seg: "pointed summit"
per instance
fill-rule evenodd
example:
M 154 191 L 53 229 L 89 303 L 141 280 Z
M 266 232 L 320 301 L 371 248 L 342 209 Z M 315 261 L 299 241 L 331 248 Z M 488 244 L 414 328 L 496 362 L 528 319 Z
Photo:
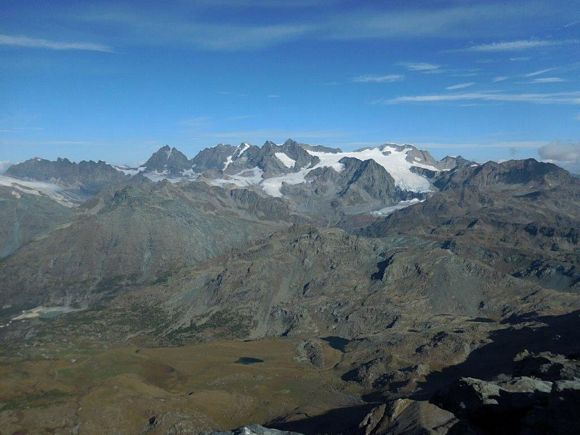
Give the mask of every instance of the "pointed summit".
M 162 147 L 150 157 L 144 165 L 147 171 L 154 172 L 165 173 L 169 175 L 181 175 L 182 172 L 186 170 L 191 169 L 192 165 L 191 163 L 185 155 L 174 147 L 172 148 L 167 145 Z

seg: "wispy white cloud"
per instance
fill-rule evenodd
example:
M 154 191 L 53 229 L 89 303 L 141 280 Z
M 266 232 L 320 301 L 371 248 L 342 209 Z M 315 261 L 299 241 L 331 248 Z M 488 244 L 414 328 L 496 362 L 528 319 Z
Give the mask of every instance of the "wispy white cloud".
M 447 90 L 455 90 L 464 89 L 472 86 L 475 85 L 475 82 L 469 82 L 465 83 L 461 83 L 453 85 L 446 87 Z
M 417 95 L 413 96 L 402 96 L 390 99 L 379 101 L 379 103 L 390 104 L 417 103 L 456 102 L 475 102 L 479 101 L 488 102 L 532 103 L 541 104 L 563 104 L 580 105 L 580 91 L 552 93 L 517 93 L 519 94 L 488 91 L 490 92 L 457 93 L 451 94 Z
M 492 82 L 497 83 L 497 82 L 501 82 L 507 80 L 508 80 L 509 77 L 505 76 L 497 76 L 493 78 Z
M 573 21 L 568 23 L 563 26 L 563 28 L 567 28 L 575 26 L 580 24 L 580 20 L 575 20 L 577 21 Z
M 430 63 L 422 62 L 402 62 L 398 64 L 411 71 L 426 73 L 430 73 L 439 72 L 441 67 L 440 65 Z
M 545 69 L 539 70 L 523 75 L 526 77 L 534 77 L 540 75 L 556 70 L 556 68 L 549 68 Z
M 498 42 L 476 45 L 467 48 L 463 51 L 486 52 L 491 52 L 514 51 L 532 49 L 536 48 L 558 46 L 570 44 L 576 44 L 580 41 L 576 40 L 532 40 L 521 40 Z
M 576 113 L 575 120 L 580 121 L 580 113 L 578 113 L 577 115 Z
M 575 172 L 580 172 L 580 142 L 554 142 L 545 145 L 538 149 L 538 153 L 542 159 L 555 163 Z
M 86 51 L 109 52 L 113 52 L 112 48 L 106 45 L 96 43 L 80 42 L 69 42 L 55 41 L 44 39 L 34 38 L 23 36 L 0 34 L 0 45 L 25 48 L 35 48 L 57 50 L 73 50 Z
M 4 173 L 12 164 L 11 162 L 7 161 L 0 161 L 0 174 Z
M 520 56 L 516 57 L 511 57 L 509 60 L 513 62 L 522 62 L 530 60 L 530 57 L 523 56 Z
M 281 20 L 257 21 L 213 18 L 206 10 L 229 7 L 254 7 L 267 8 L 324 7 L 329 2 L 338 3 L 343 0 L 206 0 L 194 1 L 188 0 L 191 9 L 189 14 L 177 14 L 170 7 L 99 7 L 75 13 L 73 18 L 104 25 L 107 31 L 112 30 L 120 44 L 193 46 L 200 49 L 217 51 L 236 50 L 253 50 L 270 47 L 307 38 L 323 40 L 391 39 L 396 40 L 414 38 L 449 38 L 462 39 L 469 38 L 510 37 L 523 26 L 521 16 L 524 10 L 527 18 L 543 17 L 541 8 L 524 5 L 520 2 L 507 5 L 486 4 L 431 8 L 415 7 L 411 4 L 405 7 L 386 9 L 369 5 L 349 8 L 337 8 L 337 12 L 298 21 L 284 21 L 283 14 Z
M 544 77 L 542 78 L 537 78 L 530 81 L 529 83 L 534 84 L 558 83 L 559 83 L 567 81 L 563 79 L 558 77 Z
M 164 10 L 155 15 L 134 9 L 107 9 L 77 15 L 75 19 L 97 25 L 102 25 L 118 29 L 118 35 L 124 44 L 189 46 L 212 51 L 246 51 L 266 48 L 299 39 L 312 33 L 320 27 L 316 24 L 272 24 L 258 25 L 212 22 L 193 16 L 184 17 L 174 15 Z
M 194 36 L 192 42 L 200 47 L 212 50 L 248 50 L 265 48 L 286 42 L 298 39 L 311 32 L 312 27 L 308 25 L 279 25 L 248 27 L 232 27 L 226 30 L 221 26 L 211 26 L 207 25 L 203 33 Z M 195 26 L 201 31 L 200 27 Z
M 495 4 L 473 4 L 457 6 L 413 7 L 415 2 L 404 2 L 407 7 L 403 8 L 391 8 L 381 11 L 374 8 L 370 8 L 332 17 L 326 25 L 327 29 L 324 33 L 327 38 L 350 40 L 359 39 L 392 39 L 428 37 L 433 38 L 471 38 L 492 37 L 499 34 L 507 36 L 513 34 L 515 29 L 524 27 L 521 19 L 522 13 L 526 13 L 526 18 L 541 16 L 543 11 L 539 8 L 518 2 L 513 2 L 499 6 Z
M 353 78 L 352 81 L 360 83 L 377 83 L 394 82 L 399 81 L 404 79 L 404 75 L 398 74 L 376 75 L 369 74 L 365 75 L 358 76 Z

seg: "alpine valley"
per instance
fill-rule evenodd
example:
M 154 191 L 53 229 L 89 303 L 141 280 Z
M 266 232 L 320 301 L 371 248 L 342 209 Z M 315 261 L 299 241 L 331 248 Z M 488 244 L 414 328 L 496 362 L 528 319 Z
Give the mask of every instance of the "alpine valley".
M 580 429 L 580 179 L 560 167 L 532 159 L 477 163 L 456 156 L 438 160 L 414 146 L 391 144 L 349 151 L 288 141 L 281 143 L 218 145 L 190 157 L 166 145 L 137 168 L 103 162 L 32 159 L 10 166 L 0 178 L 0 434 L 71 434 L 145 433 L 156 434 L 453 434 L 578 433 Z

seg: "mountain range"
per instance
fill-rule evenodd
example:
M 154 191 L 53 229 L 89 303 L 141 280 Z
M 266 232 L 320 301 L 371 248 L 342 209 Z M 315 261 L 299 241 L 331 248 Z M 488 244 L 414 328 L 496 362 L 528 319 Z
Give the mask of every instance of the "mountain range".
M 302 144 L 289 139 L 282 144 L 217 146 L 203 150 L 191 159 L 175 148 L 163 146 L 138 168 L 104 163 L 33 159 L 9 167 L 0 178 L 0 337 L 5 345 L 4 358 L 11 352 L 24 358 L 57 346 L 137 346 L 170 348 L 198 343 L 264 343 L 268 340 L 295 345 L 295 359 L 306 369 L 332 375 L 332 387 L 322 403 L 303 401 L 259 421 L 244 421 L 306 433 L 394 433 L 490 433 L 525 433 L 534 417 L 551 430 L 561 429 L 561 422 L 548 419 L 553 400 L 579 400 L 580 383 L 556 388 L 556 382 L 573 381 L 576 377 L 563 374 L 548 380 L 539 375 L 519 390 L 513 386 L 522 379 L 521 360 L 531 364 L 540 353 L 552 352 L 544 364 L 575 367 L 574 335 L 580 325 L 580 282 L 578 236 L 580 225 L 580 180 L 558 166 L 533 159 L 477 163 L 456 156 L 438 160 L 411 145 L 388 144 L 352 151 Z M 145 423 L 152 433 L 198 433 L 171 431 L 177 417 L 168 410 Z M 498 343 L 505 343 L 490 358 L 498 358 L 497 371 L 471 362 Z M 153 374 L 138 372 L 147 396 L 153 387 L 174 393 L 177 381 L 170 386 L 151 382 Z M 495 409 L 481 391 L 484 386 L 502 394 Z M 194 425 L 196 430 L 232 428 L 223 423 Z M 0 407 L 0 422 L 17 418 Z M 454 398 L 461 394 L 471 395 L 462 408 Z M 518 390 L 523 402 L 504 399 Z M 278 407 L 278 390 L 267 390 Z M 511 414 L 503 429 L 501 412 Z M 250 392 L 242 400 L 254 400 Z

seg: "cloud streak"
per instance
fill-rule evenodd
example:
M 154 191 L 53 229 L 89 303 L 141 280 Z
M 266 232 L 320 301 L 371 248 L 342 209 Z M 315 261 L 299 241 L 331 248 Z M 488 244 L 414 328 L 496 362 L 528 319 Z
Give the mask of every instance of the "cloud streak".
M 17 36 L 2 34 L 0 34 L 0 45 L 24 48 L 32 48 L 56 50 L 75 50 L 82 51 L 113 52 L 112 48 L 106 45 L 96 43 L 80 42 L 68 42 L 54 41 L 45 39 L 33 38 L 25 36 Z
M 548 69 L 544 69 L 525 74 L 525 77 L 529 77 L 527 78 L 533 77 L 544 74 L 548 72 L 554 71 L 557 68 L 546 68 Z
M 538 8 L 518 4 L 497 6 L 492 4 L 431 8 L 418 7 L 384 8 L 372 6 L 348 7 L 339 12 L 326 14 L 320 17 L 287 22 L 281 21 L 253 22 L 242 20 L 225 21 L 208 15 L 205 10 L 229 7 L 247 7 L 246 2 L 239 0 L 203 0 L 191 3 L 191 13 L 186 16 L 176 13 L 172 8 L 148 7 L 96 7 L 87 12 L 75 14 L 74 19 L 87 22 L 99 23 L 113 30 L 120 43 L 146 45 L 168 45 L 193 46 L 201 49 L 216 51 L 261 49 L 304 39 L 353 41 L 367 39 L 395 40 L 418 38 L 485 38 L 497 36 L 510 37 L 520 25 L 522 11 L 528 16 L 546 17 Z M 273 0 L 249 0 L 249 7 L 269 8 L 324 7 L 330 0 L 299 0 L 295 1 Z M 489 51 L 504 50 L 515 45 L 511 42 L 474 46 L 474 50 Z M 555 41 L 533 41 L 533 44 L 555 44 Z M 332 0 L 338 4 L 342 0 Z
M 498 42 L 476 45 L 464 49 L 463 51 L 482 52 L 496 52 L 515 51 L 532 49 L 546 47 L 551 47 L 572 44 L 577 44 L 579 40 L 516 40 L 514 41 L 510 41 Z
M 558 77 L 545 77 L 541 78 L 538 78 L 534 79 L 528 83 L 535 84 L 541 84 L 556 83 L 560 83 L 565 82 L 567 81 L 563 79 Z
M 399 81 L 404 79 L 404 76 L 400 74 L 376 75 L 369 74 L 367 75 L 363 75 L 355 77 L 351 80 L 354 82 L 361 83 L 389 83 Z
M 432 73 L 440 71 L 440 65 L 430 63 L 422 62 L 402 62 L 398 64 L 404 67 L 410 71 L 426 73 Z
M 520 103 L 549 104 L 580 105 L 580 91 L 573 91 L 571 92 L 547 93 L 522 93 L 482 92 L 444 94 L 423 95 L 409 96 L 401 96 L 390 99 L 379 101 L 379 103 L 388 104 L 422 103 L 457 102 L 497 102 Z
M 446 87 L 447 90 L 455 90 L 464 89 L 472 86 L 475 85 L 475 82 L 469 82 L 465 83 L 461 83 L 453 85 Z

